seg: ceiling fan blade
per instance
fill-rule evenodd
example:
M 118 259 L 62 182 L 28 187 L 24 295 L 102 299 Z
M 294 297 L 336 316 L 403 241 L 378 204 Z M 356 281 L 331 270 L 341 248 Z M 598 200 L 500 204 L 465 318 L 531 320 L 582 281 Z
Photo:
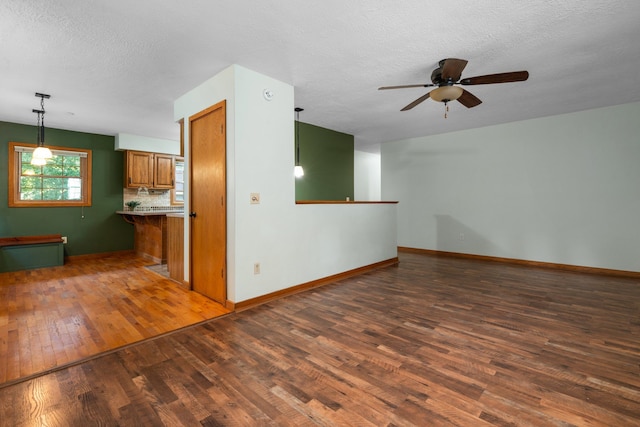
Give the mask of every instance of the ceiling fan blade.
M 433 84 L 412 84 L 414 85 L 409 85 L 391 86 L 379 87 L 378 90 L 398 89 L 403 88 L 408 88 L 423 87 L 427 87 L 436 86 Z
M 480 76 L 465 78 L 460 81 L 460 84 L 465 85 L 490 84 L 501 83 L 514 82 L 525 81 L 528 79 L 529 75 L 528 71 L 519 71 L 515 72 L 500 73 Z
M 417 99 L 400 110 L 402 111 L 406 111 L 411 109 L 418 105 L 430 97 L 430 93 L 428 93 Z
M 462 72 L 467 65 L 468 61 L 454 58 L 444 59 L 442 66 L 442 79 L 446 81 L 450 79 L 454 82 L 456 82 L 460 79 Z
M 458 99 L 459 102 L 468 108 L 471 108 L 476 106 L 482 103 L 482 101 L 474 95 L 469 92 L 465 90 L 464 89 L 462 94 Z

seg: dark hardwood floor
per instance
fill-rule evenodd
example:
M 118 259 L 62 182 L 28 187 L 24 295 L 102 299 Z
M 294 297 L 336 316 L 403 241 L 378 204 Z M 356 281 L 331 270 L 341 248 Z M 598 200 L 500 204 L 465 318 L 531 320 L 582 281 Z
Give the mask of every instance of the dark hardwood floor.
M 640 285 L 639 280 L 400 252 L 400 264 L 281 299 L 137 344 L 89 361 L 0 389 L 0 424 L 4 426 L 80 426 L 95 425 L 190 426 L 315 425 L 334 426 L 640 426 Z

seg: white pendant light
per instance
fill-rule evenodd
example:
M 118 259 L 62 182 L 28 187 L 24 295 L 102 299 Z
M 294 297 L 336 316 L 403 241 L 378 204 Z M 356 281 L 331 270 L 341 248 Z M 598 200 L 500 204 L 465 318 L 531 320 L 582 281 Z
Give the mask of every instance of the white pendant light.
M 296 133 L 295 137 L 296 153 L 296 157 L 294 171 L 294 175 L 296 178 L 300 178 L 304 176 L 304 172 L 303 168 L 300 164 L 300 152 L 299 129 L 299 113 L 305 110 L 301 108 L 297 107 L 293 109 L 296 113 Z
M 32 156 L 31 165 L 38 166 L 42 166 L 46 165 L 48 159 Z
M 35 96 L 41 98 L 41 110 L 34 109 L 31 111 L 38 114 L 37 129 L 38 129 L 37 138 L 37 147 L 32 154 L 31 165 L 42 166 L 46 164 L 46 160 L 52 158 L 53 155 L 50 149 L 44 146 L 45 137 L 44 136 L 45 131 L 44 124 L 44 116 L 45 112 L 44 105 L 44 98 L 49 99 L 50 95 L 40 93 L 36 93 Z
M 53 157 L 51 150 L 48 148 L 43 146 L 38 146 L 34 151 L 32 155 L 34 157 L 32 158 L 49 159 Z

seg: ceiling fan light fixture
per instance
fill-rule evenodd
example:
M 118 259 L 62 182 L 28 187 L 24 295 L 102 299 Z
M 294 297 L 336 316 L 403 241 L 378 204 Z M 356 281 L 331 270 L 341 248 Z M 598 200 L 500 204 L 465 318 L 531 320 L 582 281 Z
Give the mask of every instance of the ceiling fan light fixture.
M 430 98 L 437 102 L 447 102 L 451 101 L 456 100 L 461 96 L 464 90 L 460 87 L 456 86 L 442 86 L 435 89 L 430 92 Z

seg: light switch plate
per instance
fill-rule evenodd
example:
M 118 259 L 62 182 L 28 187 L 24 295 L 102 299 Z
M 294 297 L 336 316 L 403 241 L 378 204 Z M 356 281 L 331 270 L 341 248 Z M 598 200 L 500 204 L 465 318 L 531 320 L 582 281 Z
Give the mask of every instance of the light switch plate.
M 260 193 L 250 193 L 250 204 L 260 204 Z

